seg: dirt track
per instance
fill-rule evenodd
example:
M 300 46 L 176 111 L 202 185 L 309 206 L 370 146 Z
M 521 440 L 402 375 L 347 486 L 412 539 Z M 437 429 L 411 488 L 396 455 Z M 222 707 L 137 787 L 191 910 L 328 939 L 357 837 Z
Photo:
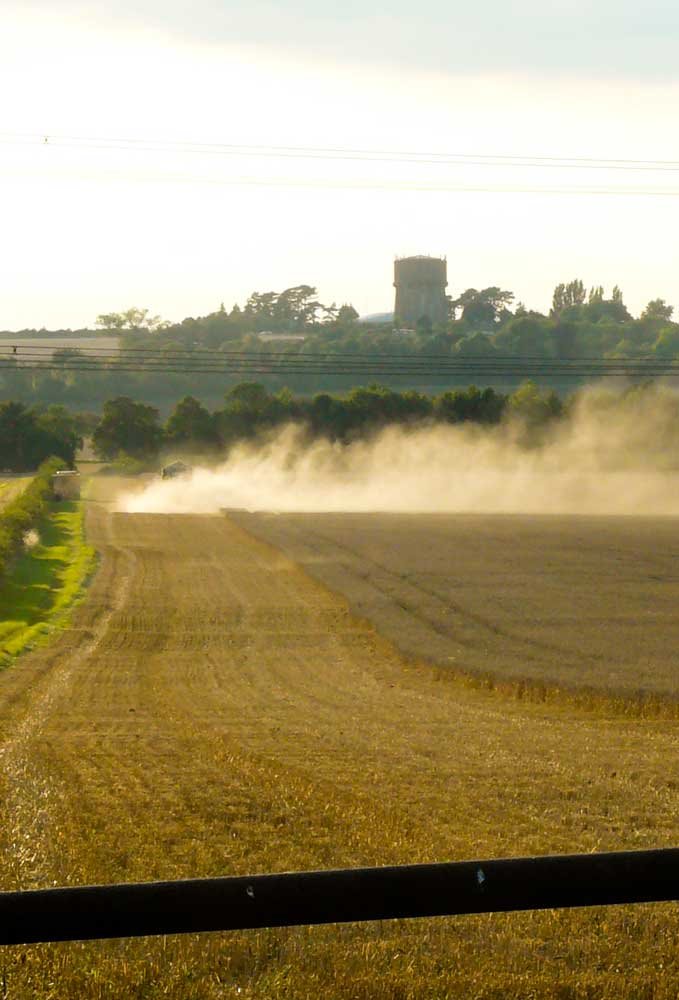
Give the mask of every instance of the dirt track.
M 307 868 L 675 844 L 679 790 L 668 762 L 677 760 L 678 732 L 672 724 L 574 716 L 563 708 L 528 707 L 437 681 L 430 672 L 408 667 L 386 642 L 348 613 L 345 603 L 275 551 L 224 517 L 121 515 L 94 501 L 89 514 L 89 537 L 102 553 L 101 571 L 70 629 L 48 649 L 31 654 L 0 676 L 1 884 L 7 888 Z M 667 907 L 597 917 L 575 914 L 399 924 L 375 929 L 353 928 L 187 939 L 126 945 L 68 946 L 10 952 L 7 996 L 224 996 L 222 982 L 239 982 L 247 995 L 311 996 L 319 990 L 338 996 L 446 996 L 485 995 L 482 985 L 573 981 L 574 968 L 604 996 L 611 967 L 625 946 L 631 974 L 677 985 L 676 956 L 668 944 L 674 920 Z

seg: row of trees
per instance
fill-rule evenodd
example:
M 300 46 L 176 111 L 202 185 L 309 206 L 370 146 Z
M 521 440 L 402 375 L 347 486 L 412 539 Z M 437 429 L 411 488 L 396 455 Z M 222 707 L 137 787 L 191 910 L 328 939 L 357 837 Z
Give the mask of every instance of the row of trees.
M 197 318 L 189 317 L 174 325 L 150 315 L 148 311 L 134 308 L 121 313 L 105 313 L 97 317 L 96 325 L 107 334 L 121 335 L 138 346 L 141 338 L 160 333 L 184 346 L 199 344 L 210 347 L 218 347 L 225 343 L 263 332 L 284 333 L 309 332 L 313 330 L 343 328 L 359 319 L 356 309 L 349 305 L 325 305 L 319 301 L 317 288 L 304 284 L 286 289 L 281 292 L 253 292 L 242 307 L 236 303 L 228 312 L 223 302 L 216 312 Z M 154 337 L 149 343 L 157 344 L 159 337 Z
M 331 337 L 348 332 L 356 326 L 359 319 L 357 311 L 350 304 L 326 306 L 319 301 L 316 287 L 301 284 L 279 292 L 252 293 L 242 309 L 237 303 L 229 313 L 223 303 L 217 311 L 201 318 L 190 317 L 177 324 L 168 323 L 144 310 L 134 308 L 122 313 L 101 314 L 96 325 L 108 333 L 133 335 L 136 344 L 140 335 L 158 333 L 181 342 L 217 347 L 228 341 L 263 332 L 320 334 Z M 482 289 L 468 288 L 455 299 L 448 297 L 449 323 L 436 328 L 426 316 L 422 317 L 413 333 L 423 336 L 434 333 L 462 334 L 479 332 L 493 333 L 516 318 L 530 317 L 579 323 L 625 323 L 634 320 L 624 303 L 622 290 L 616 285 L 608 298 L 602 285 L 588 289 L 580 279 L 556 285 L 549 315 L 528 309 L 520 302 L 512 309 L 515 297 L 513 292 L 494 286 Z M 674 310 L 662 298 L 650 301 L 639 317 L 640 322 L 670 322 Z M 385 324 L 360 324 L 368 334 Z M 394 317 L 392 327 L 399 330 L 403 325 L 399 317 Z
M 73 467 L 78 449 L 82 447 L 84 433 L 92 428 L 91 418 L 75 416 L 62 406 L 38 407 L 29 408 L 19 401 L 0 402 L 0 469 L 15 472 L 34 470 L 49 457 L 56 456 L 69 466 Z
M 106 399 L 122 395 L 147 401 L 167 410 L 168 403 L 189 394 L 214 407 L 229 387 L 236 384 L 238 376 L 183 372 L 169 362 L 176 351 L 189 351 L 200 361 L 200 351 L 246 352 L 262 358 L 273 351 L 306 355 L 320 352 L 331 357 L 321 372 L 286 376 L 262 375 L 262 382 L 274 393 L 286 384 L 295 392 L 310 395 L 321 390 L 337 392 L 350 390 L 352 379 L 332 371 L 332 355 L 372 354 L 376 359 L 393 355 L 480 358 L 504 356 L 552 359 L 599 357 L 615 358 L 644 357 L 669 361 L 679 358 L 679 324 L 672 321 L 673 308 L 661 299 L 652 299 L 637 318 L 631 316 L 619 286 L 608 294 L 601 285 L 587 289 L 581 280 L 558 284 L 548 315 L 514 302 L 514 293 L 503 288 L 468 289 L 450 303 L 450 320 L 438 327 L 423 316 L 415 330 L 404 332 L 397 317 L 390 323 L 362 323 L 351 305 L 323 305 L 314 286 L 300 285 L 277 292 L 253 293 L 244 304 L 171 324 L 141 308 L 98 316 L 99 331 L 117 335 L 122 347 L 151 348 L 175 370 L 133 371 L 115 360 L 88 361 L 88 373 L 71 370 L 83 356 L 75 347 L 56 352 L 51 370 L 39 371 L 22 366 L 20 339 L 17 355 L 5 356 L 0 371 L 0 395 L 8 398 L 66 404 L 74 408 L 100 409 Z M 429 374 L 414 387 L 430 393 L 468 383 L 468 377 L 443 381 Z M 262 332 L 303 335 L 303 342 L 261 340 Z M 505 378 L 494 387 L 506 392 L 518 387 L 521 380 Z M 577 384 L 552 382 L 560 391 Z M 396 376 L 389 383 L 393 389 L 404 385 Z
M 272 394 L 260 383 L 243 382 L 229 390 L 222 405 L 211 412 L 193 396 L 186 396 L 177 404 L 164 423 L 157 408 L 124 396 L 107 401 L 101 417 L 90 413 L 73 413 L 60 406 L 30 408 L 18 401 L 0 402 L 0 469 L 19 472 L 36 469 L 48 456 L 56 456 L 71 468 L 85 437 L 91 437 L 96 452 L 104 461 L 126 456 L 140 460 L 153 459 L 161 452 L 222 453 L 232 445 L 292 421 L 306 427 L 310 434 L 344 442 L 365 436 L 386 425 L 426 422 L 496 424 L 509 414 L 519 417 L 528 427 L 541 428 L 560 416 L 564 407 L 556 393 L 541 391 L 533 382 L 527 382 L 512 394 L 503 394 L 489 387 L 482 390 L 473 386 L 432 396 L 412 390 L 399 392 L 380 385 L 355 388 L 344 397 L 321 392 L 312 398 L 297 396 L 286 389 Z
M 122 396 L 107 402 L 101 420 L 93 431 L 93 445 L 102 459 L 114 459 L 124 455 L 143 460 L 155 457 L 160 451 L 186 453 L 222 451 L 238 441 L 250 438 L 281 425 L 294 422 L 305 426 L 311 434 L 341 441 L 349 441 L 391 424 L 408 424 L 426 420 L 449 423 L 497 424 L 508 414 L 519 417 L 528 428 L 541 428 L 560 416 L 564 406 L 554 392 L 543 392 L 531 381 L 508 396 L 488 387 L 482 390 L 474 386 L 431 396 L 410 390 L 401 393 L 379 385 L 355 388 L 345 398 L 321 392 L 311 399 L 293 395 L 288 389 L 271 394 L 260 383 L 238 384 L 227 393 L 224 406 L 211 412 L 194 397 L 188 396 L 179 402 L 163 425 L 155 408 Z

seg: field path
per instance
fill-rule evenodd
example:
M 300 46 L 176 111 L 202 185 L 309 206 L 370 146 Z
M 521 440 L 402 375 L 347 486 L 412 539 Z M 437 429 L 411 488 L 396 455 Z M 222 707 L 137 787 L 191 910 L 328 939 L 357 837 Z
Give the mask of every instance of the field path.
M 0 882 L 4 888 L 214 875 L 297 868 L 451 860 L 465 857 L 675 845 L 677 825 L 679 732 L 674 724 L 577 716 L 561 707 L 525 706 L 438 680 L 433 671 L 409 666 L 369 625 L 352 617 L 345 601 L 313 580 L 276 549 L 255 539 L 226 517 L 131 515 L 113 512 L 108 501 L 116 485 L 98 480 L 88 514 L 88 535 L 103 557 L 95 582 L 69 628 L 50 647 L 30 654 L 0 676 Z M 628 973 L 677 984 L 669 907 L 618 911 L 593 925 L 590 913 L 395 924 L 376 929 L 346 928 L 105 945 L 43 947 L 10 962 L 5 996 L 224 996 L 223 982 L 239 982 L 247 995 L 313 996 L 315 990 L 338 996 L 442 996 L 458 982 L 461 996 L 483 983 L 572 982 L 575 968 L 593 986 L 603 982 L 622 945 L 632 951 Z M 421 983 L 414 992 L 398 992 L 398 983 Z M 426 977 L 435 965 L 442 979 Z

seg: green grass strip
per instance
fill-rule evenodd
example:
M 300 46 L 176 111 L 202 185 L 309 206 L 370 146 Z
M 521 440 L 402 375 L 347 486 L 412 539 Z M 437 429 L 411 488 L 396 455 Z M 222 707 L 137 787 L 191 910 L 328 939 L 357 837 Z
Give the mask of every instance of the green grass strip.
M 46 641 L 53 632 L 67 623 L 72 609 L 82 595 L 86 584 L 94 569 L 96 562 L 95 550 L 84 542 L 84 505 L 80 502 L 51 503 L 47 516 L 36 526 L 40 541 L 30 549 L 25 549 L 0 587 L 0 668 L 8 665 L 21 653 Z

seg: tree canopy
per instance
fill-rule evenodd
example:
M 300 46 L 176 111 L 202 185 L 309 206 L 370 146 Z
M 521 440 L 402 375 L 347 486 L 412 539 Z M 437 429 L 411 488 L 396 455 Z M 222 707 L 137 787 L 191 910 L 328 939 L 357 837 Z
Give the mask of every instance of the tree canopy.
M 163 435 L 159 420 L 159 411 L 152 407 L 135 401 L 127 397 L 119 397 L 105 403 L 102 419 L 93 432 L 93 444 L 97 453 L 104 459 L 114 459 L 121 453 L 137 458 L 142 458 L 156 453 L 160 447 Z
M 261 359 L 259 379 L 267 391 L 274 394 L 285 386 L 307 395 L 351 390 L 354 380 L 337 358 L 360 354 L 373 356 L 378 369 L 380 357 L 433 358 L 486 358 L 603 359 L 644 358 L 668 363 L 679 359 L 679 324 L 673 321 L 673 307 L 661 298 L 652 299 L 637 318 L 630 315 L 620 287 L 587 286 L 578 278 L 556 285 L 549 316 L 514 303 L 514 293 L 499 286 L 464 290 L 450 302 L 451 317 L 446 323 L 419 322 L 414 330 L 402 331 L 396 321 L 362 321 L 350 303 L 324 305 L 314 285 L 300 284 L 278 291 L 253 292 L 244 304 L 229 308 L 222 302 L 214 312 L 168 324 L 148 310 L 135 307 L 118 313 L 103 313 L 97 318 L 102 332 L 116 335 L 123 350 L 149 349 L 157 359 L 152 371 L 136 372 L 116 357 L 87 357 L 88 372 L 75 370 L 83 357 L 77 346 L 58 349 L 49 368 L 29 370 L 21 364 L 21 354 L 9 356 L 0 374 L 0 396 L 30 404 L 35 398 L 80 409 L 99 410 L 105 401 L 117 397 L 139 398 L 166 410 L 169 404 L 188 396 L 211 406 L 240 380 L 236 365 L 229 375 L 229 356 L 241 354 Z M 300 365 L 296 372 L 284 376 L 267 369 L 272 352 L 299 355 L 302 363 L 308 355 L 324 356 L 324 365 Z M 468 376 L 439 379 L 431 371 L 415 387 L 432 392 L 466 384 Z M 203 362 L 223 353 L 222 374 L 213 374 Z M 511 389 L 519 385 L 519 376 L 496 382 L 498 388 Z M 561 392 L 579 383 L 552 382 Z M 176 357 L 190 357 L 197 365 L 176 363 Z M 403 380 L 389 379 L 390 388 L 403 388 Z M 191 369 L 202 366 L 200 379 Z
M 20 401 L 10 401 L 0 402 L 0 468 L 18 472 L 33 470 L 49 457 L 57 456 L 70 466 L 74 465 L 77 449 L 82 446 L 82 439 L 77 426 L 77 418 L 63 407 L 59 406 L 29 408 Z

